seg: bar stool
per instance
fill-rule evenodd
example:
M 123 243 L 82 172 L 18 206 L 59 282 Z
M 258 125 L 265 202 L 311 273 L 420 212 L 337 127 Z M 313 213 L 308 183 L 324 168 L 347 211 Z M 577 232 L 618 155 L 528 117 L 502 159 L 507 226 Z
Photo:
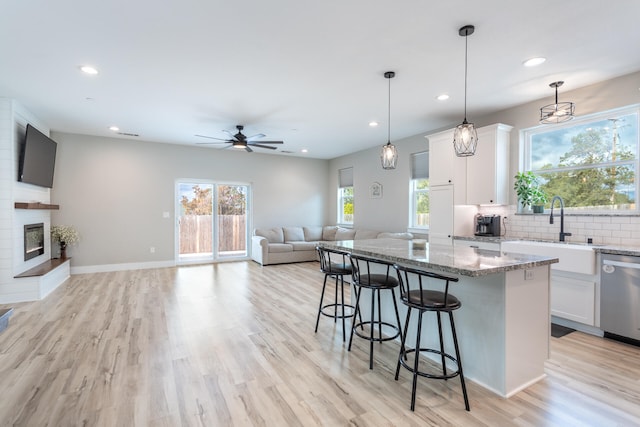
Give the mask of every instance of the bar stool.
M 398 281 L 394 276 L 391 269 L 392 264 L 380 260 L 357 255 L 349 254 L 352 266 L 352 275 L 353 283 L 358 290 L 356 298 L 354 318 L 357 314 L 360 318 L 360 323 L 353 323 L 348 348 L 350 352 L 354 334 L 370 342 L 370 358 L 369 369 L 373 369 L 374 346 L 374 342 L 380 342 L 392 340 L 402 335 L 401 323 L 400 319 L 394 290 L 398 285 Z M 397 325 L 382 321 L 380 298 L 380 292 L 386 290 L 391 292 L 392 299 L 394 306 Z M 360 309 L 360 299 L 363 288 L 371 290 L 371 306 L 370 319 L 363 322 Z M 382 274 L 378 273 L 372 273 L 371 267 L 377 265 L 386 266 L 386 273 Z M 382 336 L 382 326 L 390 328 L 393 334 L 392 336 Z M 364 327 L 369 324 L 369 335 L 364 335 Z M 378 336 L 374 337 L 375 325 L 378 325 Z M 376 298 L 377 296 L 377 320 L 375 306 Z M 357 331 L 357 327 L 361 329 L 361 332 Z
M 345 304 L 344 299 L 344 276 L 349 276 L 353 273 L 351 265 L 347 259 L 348 253 L 329 249 L 319 246 L 316 247 L 320 262 L 320 270 L 325 274 L 315 328 L 315 332 L 317 333 L 320 317 L 322 315 L 333 318 L 336 323 L 338 319 L 342 319 L 343 338 L 343 342 L 346 341 L 346 334 L 345 319 L 353 317 L 355 309 L 353 305 Z M 324 304 L 324 298 L 328 277 L 335 278 L 335 296 L 334 303 Z M 340 289 L 341 299 L 338 301 L 338 289 Z M 349 309 L 349 313 L 345 312 L 345 308 Z M 329 311 L 333 308 L 333 312 Z M 337 311 L 340 307 L 340 312 Z
M 402 301 L 408 308 L 397 366 L 395 380 L 398 380 L 401 365 L 413 373 L 411 404 L 411 410 L 414 412 L 417 382 L 417 377 L 421 376 L 429 378 L 447 380 L 456 376 L 460 377 L 466 411 L 470 410 L 453 316 L 453 312 L 461 307 L 461 302 L 453 295 L 449 293 L 449 282 L 458 282 L 458 279 L 394 264 L 394 267 L 397 271 Z M 420 344 L 422 329 L 422 318 L 425 311 L 435 312 L 437 318 L 440 349 L 421 348 Z M 442 374 L 429 373 L 419 370 L 419 359 L 422 352 L 439 354 L 441 360 Z M 444 351 L 441 317 L 442 312 L 448 313 L 455 352 L 455 358 Z M 405 347 L 407 333 L 411 315 L 413 308 L 419 311 L 415 349 L 409 349 Z M 444 292 L 425 288 L 428 282 L 444 282 Z M 456 370 L 447 372 L 446 358 L 455 364 Z M 414 353 L 413 367 L 406 361 L 408 353 Z

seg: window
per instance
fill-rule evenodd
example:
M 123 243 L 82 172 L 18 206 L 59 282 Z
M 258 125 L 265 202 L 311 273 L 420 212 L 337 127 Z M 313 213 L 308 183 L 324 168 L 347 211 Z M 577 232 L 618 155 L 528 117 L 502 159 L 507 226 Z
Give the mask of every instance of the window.
M 353 190 L 353 168 L 339 169 L 338 209 L 337 224 L 353 224 L 354 203 Z
M 569 122 L 561 126 L 546 127 L 538 127 L 524 132 L 524 162 L 525 170 L 530 170 L 540 178 L 543 189 L 549 197 L 548 207 L 553 196 L 558 195 L 562 197 L 568 210 L 575 212 L 603 212 L 620 211 L 629 213 L 638 212 L 636 201 L 638 183 L 635 178 L 638 168 L 638 151 L 640 142 L 639 125 L 639 107 L 635 106 L 596 114 Z
M 411 215 L 410 222 L 410 227 L 427 229 L 429 224 L 429 152 L 411 153 L 411 171 L 410 194 L 410 206 L 409 211 Z

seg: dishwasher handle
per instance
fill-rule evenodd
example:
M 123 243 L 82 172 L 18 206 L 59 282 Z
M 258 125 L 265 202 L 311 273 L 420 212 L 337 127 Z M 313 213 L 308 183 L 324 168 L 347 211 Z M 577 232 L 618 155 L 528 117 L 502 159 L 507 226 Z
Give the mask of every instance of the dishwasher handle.
M 614 267 L 617 267 L 633 269 L 640 269 L 640 263 L 634 263 L 617 261 L 605 259 L 602 261 L 603 267 L 603 271 L 606 273 L 611 273 L 615 270 Z

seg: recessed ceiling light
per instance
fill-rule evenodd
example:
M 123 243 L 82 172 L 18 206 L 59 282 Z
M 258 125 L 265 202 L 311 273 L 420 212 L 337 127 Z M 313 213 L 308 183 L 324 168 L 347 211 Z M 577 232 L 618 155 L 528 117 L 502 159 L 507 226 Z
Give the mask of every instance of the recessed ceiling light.
M 301 152 L 303 153 L 307 153 L 308 151 L 308 149 L 302 149 Z
M 120 130 L 119 127 L 115 126 L 111 126 L 110 125 L 109 130 L 116 132 Z
M 93 75 L 97 75 L 98 74 L 98 70 L 95 68 L 91 66 L 85 65 L 86 66 L 81 66 L 80 69 L 83 72 L 87 74 Z
M 372 127 L 376 127 L 380 124 L 378 122 L 372 121 L 370 123 L 369 121 L 369 126 Z
M 546 60 L 546 58 L 542 57 L 534 57 L 523 62 L 523 65 L 527 67 L 531 67 L 539 65 L 545 62 Z
M 441 101 L 450 99 L 448 94 L 441 94 L 436 97 L 436 99 Z

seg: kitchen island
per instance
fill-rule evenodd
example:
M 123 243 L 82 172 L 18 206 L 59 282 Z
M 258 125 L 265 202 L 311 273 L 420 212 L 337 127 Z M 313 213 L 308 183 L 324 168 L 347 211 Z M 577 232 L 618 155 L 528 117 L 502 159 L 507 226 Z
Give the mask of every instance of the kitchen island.
M 549 294 L 550 264 L 558 262 L 557 258 L 528 255 L 445 245 L 427 245 L 420 249 L 414 248 L 414 242 L 395 239 L 372 239 L 329 242 L 321 242 L 320 246 L 375 258 L 383 261 L 405 265 L 459 278 L 459 282 L 451 284 L 451 292 L 461 300 L 462 308 L 454 313 L 465 377 L 504 397 L 508 397 L 545 377 L 544 365 L 549 356 L 550 316 Z M 422 343 L 435 349 L 438 345 L 437 336 L 430 327 L 423 327 Z M 382 302 L 383 317 L 393 318 L 393 304 L 389 299 Z M 417 328 L 414 321 L 410 326 L 407 342 L 412 347 Z M 403 304 L 399 304 L 402 318 L 407 314 Z M 369 316 L 362 304 L 363 316 Z M 428 315 L 425 322 L 433 321 Z

